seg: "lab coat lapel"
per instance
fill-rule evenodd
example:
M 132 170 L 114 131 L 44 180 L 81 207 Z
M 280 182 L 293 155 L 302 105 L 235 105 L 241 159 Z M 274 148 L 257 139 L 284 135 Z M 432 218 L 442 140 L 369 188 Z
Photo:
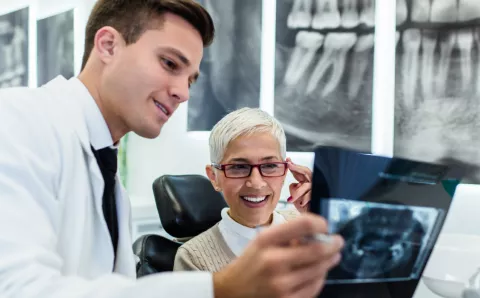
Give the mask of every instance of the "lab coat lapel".
M 101 254 L 105 257 L 101 262 L 109 262 L 108 268 L 114 268 L 114 259 L 113 246 L 110 239 L 110 234 L 105 219 L 102 206 L 103 202 L 104 180 L 100 169 L 96 159 L 92 151 L 87 126 L 83 117 L 78 123 L 76 127 L 76 131 L 83 149 L 85 160 L 88 166 L 89 176 L 93 197 L 96 217 L 100 219 L 99 222 L 101 233 L 106 236 L 96 240 L 99 244 L 99 250 L 102 250 Z
M 90 140 L 84 112 L 85 114 L 84 107 L 81 103 L 81 99 L 76 98 L 75 90 L 70 100 L 58 101 L 64 103 L 63 107 L 66 112 L 63 119 L 66 123 L 70 123 L 78 137 L 84 152 L 84 157 L 88 166 L 90 174 L 90 178 L 94 196 L 96 211 L 103 219 L 102 201 L 104 184 L 103 178 L 98 165 L 91 149 Z M 58 98 L 65 98 L 65 94 L 72 94 L 72 87 L 69 81 L 60 76 L 45 87 Z M 108 234 L 108 229 L 105 223 L 105 228 Z
M 115 267 L 113 271 L 135 278 L 135 262 L 132 244 L 130 224 L 130 203 L 126 194 L 123 188 L 118 174 L 117 173 L 115 192 L 116 200 L 119 235 L 115 265 L 112 262 L 112 268 Z M 106 235 L 110 235 L 104 217 L 102 205 L 103 201 L 104 180 L 96 159 L 92 151 L 87 127 L 84 120 L 79 122 L 76 129 L 78 136 L 83 148 L 90 173 L 90 179 L 93 191 L 97 216 L 102 219 L 102 229 Z M 111 247 L 111 243 L 109 241 L 109 259 L 113 260 L 114 258 Z
M 116 272 L 135 278 L 135 262 L 132 245 L 131 232 L 131 212 L 130 203 L 125 191 L 122 186 L 118 174 L 116 178 L 116 186 L 115 190 L 119 230 L 119 240 L 117 248 L 117 256 L 115 266 L 113 263 L 114 257 L 108 229 L 107 225 L 105 221 L 102 206 L 103 200 L 104 180 L 96 159 L 91 149 L 90 139 L 84 113 L 84 109 L 77 99 L 69 102 L 66 108 L 69 109 L 69 113 L 65 113 L 66 121 L 72 122 L 84 152 L 84 156 L 88 169 L 96 216 L 99 220 L 101 232 L 106 236 L 102 237 L 105 241 L 98 239 L 99 245 L 99 253 L 103 256 L 101 262 L 111 262 L 111 268 L 114 268 Z M 71 93 L 67 83 L 60 84 L 56 87 L 62 86 L 64 90 L 56 89 L 62 95 Z
M 100 218 L 104 218 L 102 206 L 103 197 L 104 181 L 99 167 L 96 159 L 92 151 L 87 127 L 85 121 L 83 113 L 80 113 L 76 113 L 83 115 L 79 120 L 77 116 L 76 118 L 77 122 L 75 126 L 76 128 L 75 130 L 78 136 L 83 149 L 85 158 L 87 163 L 90 174 L 90 180 L 93 191 L 95 209 L 97 214 Z M 105 222 L 105 229 L 108 234 L 108 229 Z
M 136 279 L 135 270 L 135 260 L 132 246 L 131 231 L 131 208 L 127 193 L 122 187 L 119 175 L 116 176 L 116 188 L 115 188 L 117 207 L 117 212 L 119 224 L 119 239 L 117 251 L 117 255 L 115 267 L 115 271 Z
M 112 246 L 107 225 L 105 221 L 102 206 L 103 200 L 104 180 L 95 157 L 91 149 L 90 140 L 84 112 L 84 107 L 81 103 L 81 99 L 73 98 L 64 107 L 67 112 L 63 115 L 66 117 L 65 121 L 71 123 L 82 147 L 84 153 L 83 155 L 88 168 L 94 208 L 95 208 L 93 216 L 98 218 L 98 228 L 100 233 L 105 236 L 95 240 L 98 244 L 98 253 L 103 256 L 101 262 L 109 262 L 108 267 L 114 268 L 113 262 L 114 258 Z M 52 90 L 62 97 L 66 94 L 71 94 L 72 90 L 67 81 L 63 79 L 65 81 L 59 83 Z
M 112 268 L 115 267 L 113 271 L 135 278 L 135 262 L 132 244 L 130 225 L 130 204 L 127 196 L 121 184 L 118 174 L 117 173 L 116 180 L 115 194 L 116 200 L 119 235 L 115 265 L 112 262 Z M 101 218 L 102 228 L 106 235 L 110 235 L 105 221 L 102 206 L 103 200 L 104 180 L 95 157 L 92 152 L 88 134 L 88 129 L 84 123 L 78 126 L 77 132 L 83 148 L 89 168 L 90 174 L 90 179 L 94 195 L 95 205 L 97 215 Z M 114 257 L 111 249 L 109 249 L 109 257 L 113 261 Z

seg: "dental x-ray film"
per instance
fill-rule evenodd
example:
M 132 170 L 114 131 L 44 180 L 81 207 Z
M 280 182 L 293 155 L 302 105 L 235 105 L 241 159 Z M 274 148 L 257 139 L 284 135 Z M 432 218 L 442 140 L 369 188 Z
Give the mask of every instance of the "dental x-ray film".
M 404 159 L 379 156 L 337 147 L 318 147 L 315 152 L 312 198 L 310 211 L 326 218 L 329 225 L 329 233 L 341 235 L 345 241 L 340 263 L 329 272 L 324 291 L 318 296 L 322 298 L 345 297 L 355 297 L 408 298 L 412 297 L 440 232 L 457 186 L 460 182 L 463 171 L 462 167 L 453 165 L 448 166 Z
M 389 204 L 362 202 L 352 200 L 336 199 L 327 199 L 322 202 L 328 218 L 330 233 L 337 233 L 343 236 L 346 241 L 342 260 L 339 266 L 330 273 L 329 282 L 334 283 L 359 283 L 363 282 L 408 280 L 419 277 L 421 266 L 425 259 L 426 249 L 430 243 L 431 235 L 435 230 L 437 221 L 443 217 L 444 213 L 441 209 L 423 207 L 401 206 Z
M 69 79 L 74 76 L 74 13 L 74 9 L 43 18 L 37 21 L 37 55 L 38 59 L 37 76 L 37 85 L 42 86 L 59 75 Z
M 28 42 L 29 34 L 29 8 L 27 7 L 19 10 L 0 15 L 0 88 L 16 87 L 28 85 L 28 67 L 29 63 L 28 58 L 28 52 L 29 46 Z
M 217 122 L 225 115 L 234 110 L 245 107 L 260 107 L 261 64 L 262 30 L 262 0 L 195 0 L 206 8 L 211 15 L 216 29 L 213 44 L 205 49 L 204 56 L 200 65 L 200 75 L 198 80 L 191 88 L 191 97 L 188 103 L 188 112 L 187 131 L 210 131 Z
M 283 124 L 287 137 L 287 151 L 312 152 L 317 145 L 334 145 L 369 151 L 371 146 L 373 73 L 375 28 L 375 0 L 273 0 L 276 2 L 274 115 Z
M 477 185 L 480 181 L 480 140 L 479 136 L 480 116 L 479 102 L 480 86 L 480 0 L 396 0 L 397 13 L 396 22 L 395 97 L 395 121 L 394 152 L 396 156 L 422 160 L 429 162 L 448 164 L 462 162 L 468 164 L 463 182 Z

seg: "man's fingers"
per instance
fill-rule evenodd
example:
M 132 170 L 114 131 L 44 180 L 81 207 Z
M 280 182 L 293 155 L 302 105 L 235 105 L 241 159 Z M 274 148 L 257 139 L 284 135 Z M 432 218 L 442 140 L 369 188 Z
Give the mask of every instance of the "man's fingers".
M 297 259 L 295 260 L 292 252 L 292 257 L 291 266 L 299 267 L 306 266 L 313 263 L 324 263 L 329 269 L 332 265 L 325 260 L 330 260 L 333 256 L 339 255 L 344 244 L 344 240 L 340 236 L 336 235 L 330 235 L 332 239 L 331 243 L 324 243 L 317 241 L 307 244 L 300 245 L 299 248 L 303 248 L 302 250 L 294 253 L 306 253 L 300 257 L 297 254 Z
M 307 275 L 305 279 L 295 288 L 293 290 L 287 297 L 297 298 L 310 297 L 314 298 L 318 296 L 325 284 L 325 280 L 329 271 L 324 271 L 322 267 L 318 268 L 314 268 L 317 269 L 311 275 Z
M 323 217 L 313 214 L 303 214 L 280 225 L 274 225 L 260 232 L 258 237 L 254 241 L 262 247 L 274 246 L 287 244 L 294 239 L 301 239 L 319 233 L 328 233 L 327 222 Z
M 316 291 L 318 286 L 312 287 L 312 276 L 316 279 L 313 283 L 318 283 L 319 280 L 323 281 L 326 275 L 326 272 L 323 266 L 315 265 L 317 266 L 313 266 L 305 267 L 299 270 L 293 271 L 283 275 L 273 281 L 274 283 L 272 286 L 280 292 L 288 293 L 287 297 L 313 297 L 315 297 L 311 295 Z M 307 289 L 300 289 L 305 287 Z M 303 294 L 303 296 L 298 295 Z
M 321 291 L 325 283 L 325 277 L 320 277 L 322 278 L 317 278 L 317 279 L 304 284 L 304 285 L 299 286 L 298 290 L 293 290 L 295 291 L 288 295 L 288 297 L 293 298 L 313 298 L 318 297 L 318 295 Z
M 322 287 L 329 270 L 339 262 L 340 258 L 338 254 L 337 254 L 321 263 L 314 264 L 310 266 L 302 267 L 283 276 L 278 281 L 285 284 L 290 292 L 288 297 L 316 297 L 316 296 Z
M 275 272 L 282 272 L 289 271 L 318 264 L 324 264 L 328 269 L 332 265 L 327 261 L 336 255 L 339 254 L 343 246 L 343 240 L 340 236 L 332 235 L 332 243 L 326 243 L 316 242 L 305 243 L 293 246 L 275 247 L 268 249 L 268 255 L 264 256 L 264 261 L 266 266 Z

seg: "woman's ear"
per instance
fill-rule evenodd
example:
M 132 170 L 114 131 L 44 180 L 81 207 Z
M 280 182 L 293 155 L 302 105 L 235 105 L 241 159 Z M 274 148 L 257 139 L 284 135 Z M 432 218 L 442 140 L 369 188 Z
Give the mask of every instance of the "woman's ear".
M 221 191 L 221 189 L 218 185 L 217 181 L 216 180 L 216 175 L 215 170 L 211 165 L 207 165 L 206 168 L 206 173 L 209 179 L 212 184 L 212 185 L 216 191 Z

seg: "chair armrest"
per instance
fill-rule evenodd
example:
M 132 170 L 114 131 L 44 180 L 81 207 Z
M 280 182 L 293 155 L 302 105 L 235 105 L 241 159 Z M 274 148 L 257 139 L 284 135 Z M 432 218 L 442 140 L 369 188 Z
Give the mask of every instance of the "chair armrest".
M 147 235 L 143 235 L 134 242 L 133 247 L 134 254 L 138 257 L 139 261 L 137 264 L 137 278 L 147 275 L 160 272 L 171 271 L 173 270 L 174 261 L 176 253 L 181 244 L 159 235 L 153 234 L 149 234 Z

